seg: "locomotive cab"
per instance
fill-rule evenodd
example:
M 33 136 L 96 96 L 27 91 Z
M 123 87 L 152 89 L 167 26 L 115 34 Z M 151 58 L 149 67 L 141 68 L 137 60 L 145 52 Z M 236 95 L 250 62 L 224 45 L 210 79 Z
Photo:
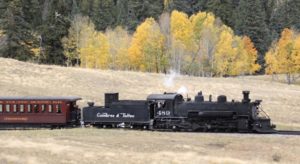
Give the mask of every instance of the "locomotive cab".
M 162 94 L 153 94 L 148 96 L 147 101 L 149 102 L 150 106 L 150 111 L 154 111 L 153 112 L 154 117 L 169 117 L 174 116 L 174 109 L 178 103 L 180 103 L 184 101 L 182 95 L 174 93 L 166 93 Z

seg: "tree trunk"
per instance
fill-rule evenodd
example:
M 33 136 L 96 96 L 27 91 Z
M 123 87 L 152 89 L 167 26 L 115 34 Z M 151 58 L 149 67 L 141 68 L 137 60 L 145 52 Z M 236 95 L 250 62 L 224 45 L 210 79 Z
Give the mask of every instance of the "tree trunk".
M 290 85 L 291 83 L 291 75 L 292 74 L 288 73 L 286 75 L 287 80 L 286 78 L 287 82 L 287 84 Z

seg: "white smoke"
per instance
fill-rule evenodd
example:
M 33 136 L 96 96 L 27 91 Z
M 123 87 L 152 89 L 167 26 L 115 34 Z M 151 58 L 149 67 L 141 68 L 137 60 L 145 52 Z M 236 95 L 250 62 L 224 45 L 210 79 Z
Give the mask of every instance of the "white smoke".
M 177 91 L 177 93 L 183 94 L 184 95 L 188 93 L 188 89 L 184 86 L 181 86 Z
M 174 80 L 177 75 L 177 73 L 175 71 L 171 70 L 170 69 L 170 74 L 168 74 L 164 81 L 164 86 L 168 88 L 175 86 L 174 85 Z
M 180 75 L 177 73 L 175 72 L 177 71 L 171 70 L 170 70 L 168 75 L 165 77 L 164 82 L 164 86 L 167 88 L 172 89 L 176 89 L 174 88 L 175 86 L 175 78 Z M 186 94 L 188 94 L 188 90 L 187 87 L 183 86 L 181 86 L 177 91 L 177 93 L 185 95 Z

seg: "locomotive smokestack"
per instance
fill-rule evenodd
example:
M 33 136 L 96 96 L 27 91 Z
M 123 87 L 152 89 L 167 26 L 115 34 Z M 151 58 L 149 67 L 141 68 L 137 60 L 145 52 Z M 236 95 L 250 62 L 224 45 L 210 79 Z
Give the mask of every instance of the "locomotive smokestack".
M 249 103 L 251 100 L 249 98 L 250 91 L 243 91 L 243 98 L 242 102 L 245 103 Z

